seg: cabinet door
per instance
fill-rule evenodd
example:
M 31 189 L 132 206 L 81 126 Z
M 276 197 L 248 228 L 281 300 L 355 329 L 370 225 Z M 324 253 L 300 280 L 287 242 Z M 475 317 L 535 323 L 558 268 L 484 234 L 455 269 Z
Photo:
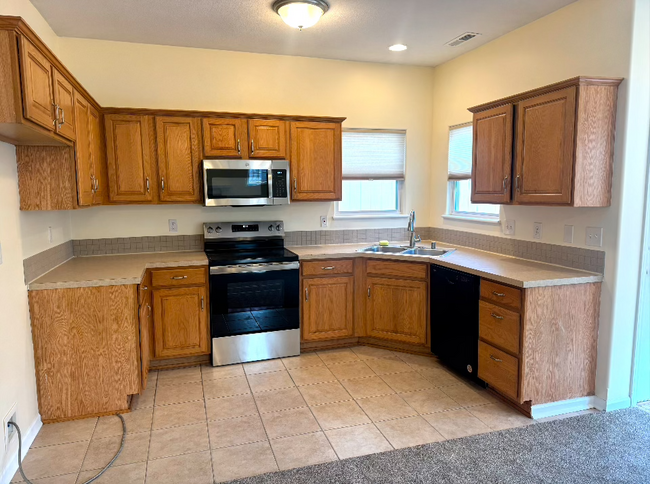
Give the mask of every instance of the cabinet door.
M 146 390 L 147 381 L 150 365 L 152 355 L 150 350 L 151 330 L 151 316 L 152 310 L 150 300 L 146 300 L 141 305 L 139 310 L 140 334 L 141 369 L 141 386 L 142 390 Z
M 75 131 L 77 136 L 75 146 L 76 168 L 76 176 L 78 199 L 79 206 L 88 206 L 93 204 L 95 185 L 95 181 L 93 176 L 91 140 L 89 110 L 89 106 L 88 102 L 80 93 L 74 90 Z
M 146 202 L 152 200 L 152 188 L 151 184 L 152 162 L 153 156 L 150 139 L 150 125 L 148 117 L 144 116 L 116 115 L 107 115 L 105 119 L 106 127 L 107 163 L 109 183 L 109 194 L 111 202 Z
M 341 125 L 336 123 L 291 122 L 291 174 L 293 179 L 292 200 L 319 201 L 340 201 L 342 196 L 342 162 L 341 139 Z
M 426 344 L 427 314 L 427 282 L 369 277 L 367 281 L 368 287 L 367 314 L 368 336 L 417 344 Z
M 511 199 L 512 147 L 513 125 L 513 107 L 511 104 L 474 114 L 473 121 L 473 155 L 472 178 L 472 203 L 508 203 Z
M 160 200 L 166 202 L 201 202 L 200 171 L 201 156 L 198 135 L 198 120 L 192 118 L 172 117 L 157 117 L 156 124 L 158 155 L 158 165 L 160 184 Z
M 52 85 L 52 66 L 45 56 L 25 37 L 21 37 L 21 58 L 22 68 L 21 72 L 24 117 L 52 131 L 55 129 L 54 124 L 53 90 Z
M 517 106 L 517 125 L 515 177 L 515 201 L 521 203 L 548 204 L 570 204 L 572 200 L 572 185 L 574 154 L 574 133 L 576 101 L 576 88 L 572 87 L 520 102 Z
M 203 132 L 203 150 L 206 157 L 248 158 L 247 151 L 248 142 L 247 127 L 247 120 L 243 119 L 229 119 L 207 118 L 202 120 Z
M 205 287 L 184 287 L 181 288 L 157 289 L 153 291 L 154 313 L 155 358 L 161 358 L 200 355 L 210 353 L 206 312 L 206 292 Z
M 54 98 L 55 105 L 58 107 L 58 118 L 56 124 L 56 132 L 61 135 L 71 140 L 75 140 L 75 121 L 74 90 L 71 83 L 55 68 L 53 68 L 53 76 Z
M 354 280 L 352 276 L 343 277 L 303 279 L 302 332 L 302 339 L 307 341 L 350 337 L 354 335 L 353 315 L 354 305 Z
M 249 158 L 274 159 L 287 159 L 287 122 L 278 120 L 249 120 L 248 123 L 250 143 L 249 144 Z
M 104 143 L 104 136 L 101 117 L 100 113 L 91 105 L 89 107 L 89 127 L 91 139 L 90 147 L 95 187 L 93 202 L 96 205 L 107 203 L 108 199 L 107 187 L 108 179 Z

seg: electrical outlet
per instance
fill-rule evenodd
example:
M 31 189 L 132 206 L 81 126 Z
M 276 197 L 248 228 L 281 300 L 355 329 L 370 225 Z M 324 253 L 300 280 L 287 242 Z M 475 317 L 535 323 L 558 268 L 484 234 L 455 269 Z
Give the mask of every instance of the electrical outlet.
M 603 227 L 586 227 L 586 246 L 602 247 L 603 231 Z
M 323 228 L 327 228 L 328 224 L 327 216 L 320 216 L 320 227 Z
M 4 451 L 6 452 L 12 439 L 14 438 L 17 433 L 15 426 L 9 424 L 9 422 L 17 422 L 17 412 L 16 408 L 17 404 L 15 402 L 9 411 L 5 416 L 3 420 L 3 435 Z
M 52 228 L 50 225 L 48 228 L 48 241 L 49 243 L 53 243 L 53 233 Z
M 542 239 L 542 223 L 538 222 L 534 222 L 534 230 L 533 237 L 536 239 Z
M 170 219 L 168 220 L 169 228 L 169 232 L 172 233 L 177 233 L 178 231 L 178 224 L 176 219 Z
M 572 225 L 565 225 L 564 228 L 564 235 L 563 239 L 565 243 L 573 244 L 574 240 L 574 226 Z
M 503 231 L 504 235 L 514 235 L 515 233 L 515 220 L 506 220 L 504 225 L 503 227 Z

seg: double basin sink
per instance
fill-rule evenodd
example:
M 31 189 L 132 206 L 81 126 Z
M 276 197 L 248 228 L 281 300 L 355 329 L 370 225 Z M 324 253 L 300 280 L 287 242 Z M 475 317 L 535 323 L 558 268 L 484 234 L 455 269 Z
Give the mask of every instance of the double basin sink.
M 435 257 L 441 257 L 455 250 L 456 249 L 448 249 L 438 248 L 432 249 L 421 247 L 412 248 L 401 246 L 386 246 L 375 245 L 360 249 L 357 252 L 372 253 L 381 253 L 405 255 L 413 255 Z

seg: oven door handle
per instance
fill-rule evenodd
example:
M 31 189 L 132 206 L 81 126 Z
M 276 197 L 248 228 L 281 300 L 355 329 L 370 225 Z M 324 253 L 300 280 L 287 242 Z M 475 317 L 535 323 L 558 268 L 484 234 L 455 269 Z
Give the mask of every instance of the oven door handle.
M 297 261 L 294 262 L 269 264 L 250 264 L 236 265 L 218 266 L 210 267 L 210 275 L 236 274 L 247 273 L 263 273 L 275 271 L 294 270 L 299 269 L 300 263 Z

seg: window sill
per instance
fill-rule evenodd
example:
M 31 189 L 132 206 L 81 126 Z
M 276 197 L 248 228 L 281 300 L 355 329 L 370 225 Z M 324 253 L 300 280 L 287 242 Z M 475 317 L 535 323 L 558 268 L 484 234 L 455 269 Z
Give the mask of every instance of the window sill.
M 462 221 L 469 222 L 480 223 L 492 225 L 500 225 L 500 218 L 477 217 L 461 215 L 453 214 L 442 214 L 443 219 Z
M 356 214 L 350 215 L 334 214 L 333 219 L 343 220 L 364 219 L 408 219 L 409 215 L 405 214 Z

